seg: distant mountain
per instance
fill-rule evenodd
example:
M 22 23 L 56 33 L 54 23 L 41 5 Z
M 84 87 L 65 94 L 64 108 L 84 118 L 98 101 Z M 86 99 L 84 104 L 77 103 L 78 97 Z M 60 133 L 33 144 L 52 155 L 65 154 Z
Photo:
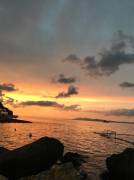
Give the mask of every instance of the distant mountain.
M 77 118 L 72 119 L 75 120 L 79 120 L 86 121 L 90 121 L 101 122 L 108 123 L 112 121 L 101 119 L 95 119 L 83 117 L 79 117 Z
M 106 120 L 104 119 L 95 119 L 84 117 L 79 117 L 77 118 L 71 119 L 74 120 L 89 121 L 96 122 L 109 123 L 121 123 L 130 124 L 134 124 L 134 122 L 122 121 Z

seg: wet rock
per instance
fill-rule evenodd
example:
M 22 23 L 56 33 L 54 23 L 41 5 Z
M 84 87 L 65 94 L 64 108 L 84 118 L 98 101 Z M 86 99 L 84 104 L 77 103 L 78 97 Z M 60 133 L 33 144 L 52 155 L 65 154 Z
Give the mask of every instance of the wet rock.
M 44 137 L 30 144 L 26 145 L 22 147 L 9 152 L 4 155 L 4 153 L 0 158 L 0 174 L 1 174 L 7 177 L 11 180 L 15 180 L 20 178 L 21 177 L 33 175 L 45 170 L 46 170 L 49 168 L 59 160 L 63 155 L 64 146 L 63 145 L 59 140 L 53 138 L 45 137 Z
M 134 149 L 132 148 L 127 148 L 126 150 L 119 154 L 113 154 L 111 157 L 107 158 L 106 163 L 108 170 L 109 171 L 105 172 L 102 176 L 102 179 L 107 180 L 134 180 Z
M 82 164 L 82 163 L 86 162 L 85 159 L 85 157 L 77 153 L 69 152 L 67 152 L 63 157 L 62 161 L 63 163 L 72 162 L 72 164 L 73 164 L 75 168 L 79 168 Z
M 81 180 L 81 179 L 78 172 L 74 167 L 72 163 L 64 163 L 66 164 L 56 165 L 48 171 L 45 171 L 38 174 L 34 176 L 29 177 L 21 178 L 21 180 Z

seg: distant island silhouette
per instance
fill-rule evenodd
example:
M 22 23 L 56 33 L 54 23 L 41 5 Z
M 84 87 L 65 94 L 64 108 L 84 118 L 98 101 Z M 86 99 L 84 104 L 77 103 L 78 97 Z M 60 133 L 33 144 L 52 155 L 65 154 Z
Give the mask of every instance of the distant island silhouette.
M 16 119 L 18 118 L 18 116 L 13 114 L 13 111 L 9 109 L 2 104 L 2 102 L 0 102 L 0 123 L 32 123 L 29 121 Z
M 75 120 L 88 121 L 96 122 L 109 123 L 119 123 L 130 124 L 134 124 L 134 122 L 122 121 L 106 120 L 104 119 L 95 119 L 84 117 L 79 117 L 77 118 L 72 119 Z

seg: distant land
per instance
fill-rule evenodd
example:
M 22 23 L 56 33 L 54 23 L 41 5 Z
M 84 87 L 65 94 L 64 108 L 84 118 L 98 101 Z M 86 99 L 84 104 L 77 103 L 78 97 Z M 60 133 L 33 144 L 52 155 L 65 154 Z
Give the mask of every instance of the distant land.
M 30 123 L 32 122 L 26 120 L 22 120 L 16 119 L 19 117 L 16 115 L 14 115 L 13 111 L 8 108 L 4 106 L 2 102 L 0 102 L 0 123 Z
M 5 120 L 0 120 L 0 123 L 31 123 L 33 122 L 25 120 L 13 119 L 7 119 Z
M 75 120 L 88 121 L 96 122 L 107 123 L 119 123 L 130 124 L 134 124 L 134 122 L 122 121 L 106 120 L 104 119 L 95 119 L 83 117 L 79 117 L 77 118 L 72 119 Z

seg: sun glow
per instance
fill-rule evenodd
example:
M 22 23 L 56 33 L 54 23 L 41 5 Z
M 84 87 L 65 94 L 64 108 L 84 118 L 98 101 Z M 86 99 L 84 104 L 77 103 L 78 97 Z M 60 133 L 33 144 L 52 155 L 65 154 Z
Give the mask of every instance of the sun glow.
M 32 95 L 23 94 L 17 93 L 7 93 L 6 96 L 10 97 L 16 100 L 21 102 L 22 101 L 34 101 L 41 100 L 41 97 L 40 96 Z
M 130 97 L 99 97 L 101 96 L 92 97 L 88 96 L 84 97 L 75 97 L 75 96 L 67 98 L 55 98 L 53 95 L 52 97 L 42 96 L 39 94 L 30 94 L 18 92 L 10 93 L 9 92 L 5 94 L 7 95 L 5 96 L 10 97 L 20 102 L 25 101 L 55 101 L 62 104 L 73 104 L 88 105 L 107 104 L 111 105 L 116 103 L 117 105 L 122 103 L 123 105 L 123 102 L 132 104 L 134 100 L 134 98 Z
M 66 111 L 61 108 L 56 108 L 49 106 L 22 106 L 13 107 L 15 106 L 9 107 L 21 118 L 30 117 L 31 115 L 35 117 L 62 118 L 78 117 L 85 116 L 89 117 L 88 116 L 92 117 L 93 113 L 90 113 L 90 111 L 95 110 L 107 110 L 130 107 L 132 109 L 133 105 L 134 98 L 130 97 L 115 97 L 91 96 L 73 96 L 66 98 L 55 98 L 55 93 L 55 89 L 52 93 L 52 91 L 49 93 L 54 94 L 54 96 L 43 96 L 39 93 L 35 92 L 36 93 L 28 93 L 31 91 L 26 92 L 22 92 L 18 91 L 14 92 L 8 92 L 4 95 L 18 101 L 18 103 L 28 101 L 52 101 L 57 103 L 61 105 L 69 106 L 74 105 L 79 105 L 80 111 L 71 110 L 67 111 Z M 95 117 L 97 116 L 95 113 Z

